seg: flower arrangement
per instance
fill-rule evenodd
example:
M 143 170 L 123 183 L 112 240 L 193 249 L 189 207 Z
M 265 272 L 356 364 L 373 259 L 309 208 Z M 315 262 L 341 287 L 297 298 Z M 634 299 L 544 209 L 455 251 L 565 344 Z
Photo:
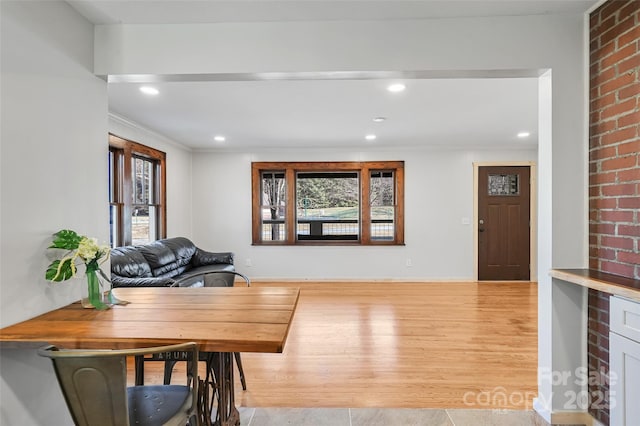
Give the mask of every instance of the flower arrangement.
M 54 234 L 53 242 L 48 248 L 68 250 L 65 256 L 50 263 L 45 274 L 47 280 L 55 282 L 64 281 L 76 276 L 78 263 L 84 263 L 89 293 L 88 299 L 82 301 L 84 307 L 100 309 L 107 309 L 113 304 L 124 304 L 129 303 L 115 298 L 110 289 L 104 297 L 107 303 L 103 302 L 103 293 L 100 289 L 101 284 L 98 274 L 107 282 L 111 282 L 101 269 L 100 265 L 109 259 L 110 247 L 106 245 L 99 245 L 96 239 L 82 236 L 71 230 L 65 229 Z
M 90 238 L 78 235 L 75 231 L 69 230 L 62 230 L 54 234 L 54 239 L 52 243 L 48 248 L 63 249 L 68 250 L 68 254 L 61 259 L 53 261 L 48 267 L 45 275 L 47 280 L 57 282 L 69 279 L 75 276 L 77 271 L 76 261 L 80 260 L 85 264 L 86 272 L 99 271 L 103 274 L 100 268 L 100 264 L 107 260 L 110 252 L 109 246 L 100 246 L 95 238 Z M 99 259 L 103 259 L 101 263 Z

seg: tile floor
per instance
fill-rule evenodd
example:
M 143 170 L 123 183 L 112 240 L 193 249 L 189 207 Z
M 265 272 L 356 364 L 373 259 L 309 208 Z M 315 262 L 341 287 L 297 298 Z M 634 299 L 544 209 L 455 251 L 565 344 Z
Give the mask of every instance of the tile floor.
M 345 408 L 332 409 L 318 408 L 311 409 L 297 408 L 254 408 L 240 407 L 241 425 L 246 426 L 281 426 L 285 425 L 300 426 L 543 426 L 548 424 L 531 411 L 450 409 L 389 409 L 359 408 L 355 409 Z

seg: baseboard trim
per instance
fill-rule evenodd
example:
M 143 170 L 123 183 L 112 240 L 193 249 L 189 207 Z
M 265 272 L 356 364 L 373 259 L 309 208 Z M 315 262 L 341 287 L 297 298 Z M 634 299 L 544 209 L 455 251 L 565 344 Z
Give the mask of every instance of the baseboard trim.
M 535 398 L 533 402 L 533 409 L 540 419 L 547 423 L 549 425 L 574 425 L 597 426 L 605 426 L 592 416 L 589 412 L 583 411 L 558 411 L 552 412 L 545 406 L 541 403 L 539 398 Z
M 308 282 L 332 282 L 359 283 L 363 282 L 380 283 L 387 283 L 391 282 L 404 283 L 475 283 L 479 282 L 469 278 L 446 278 L 436 279 L 414 278 L 405 278 L 401 279 L 389 278 L 308 278 L 297 278 L 251 277 L 251 282 L 262 282 L 266 283 L 279 282 L 287 283 L 292 282 L 297 282 L 301 283 Z M 492 281 L 487 283 L 501 283 L 501 281 Z M 243 273 L 250 276 L 246 268 Z M 533 281 L 522 281 L 528 283 Z M 512 283 L 515 281 L 507 281 Z M 507 282 L 503 280 L 502 283 Z
M 589 415 L 589 416 L 591 419 L 591 426 L 605 426 L 605 425 L 593 417 L 594 416 Z
M 590 414 L 587 412 L 556 412 L 551 415 L 553 425 L 581 425 L 590 426 L 604 426 Z
M 604 426 L 604 425 L 587 412 L 555 412 L 550 414 L 550 423 L 547 417 L 535 409 L 536 414 L 548 425 L 573 425 L 596 426 Z
M 551 413 L 547 408 L 547 406 L 541 403 L 540 398 L 534 398 L 533 403 L 533 408 L 534 412 L 538 415 L 538 417 L 544 421 L 548 424 L 551 424 Z

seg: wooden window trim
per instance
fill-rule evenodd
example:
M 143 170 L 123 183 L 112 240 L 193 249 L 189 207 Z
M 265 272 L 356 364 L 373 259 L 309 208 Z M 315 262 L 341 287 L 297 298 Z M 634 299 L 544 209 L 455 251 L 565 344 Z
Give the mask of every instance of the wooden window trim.
M 166 215 L 166 153 L 130 140 L 119 137 L 113 134 L 109 134 L 109 146 L 111 150 L 119 150 L 121 154 L 118 160 L 122 164 L 121 175 L 116 176 L 117 188 L 114 188 L 114 196 L 117 196 L 116 202 L 111 204 L 121 205 L 118 214 L 122 225 L 118 231 L 122 235 L 119 235 L 119 240 L 122 245 L 130 245 L 132 241 L 132 237 L 130 232 L 131 226 L 131 218 L 133 199 L 131 176 L 132 172 L 131 167 L 131 161 L 133 157 L 140 157 L 158 162 L 159 168 L 156 177 L 158 185 L 156 197 L 158 205 L 158 239 L 165 238 L 167 234 Z
M 374 162 L 252 162 L 252 245 L 258 245 L 400 245 L 404 245 L 404 161 L 378 161 Z M 296 236 L 296 224 L 295 179 L 296 173 L 311 171 L 352 171 L 360 173 L 360 241 L 297 241 Z M 371 217 L 369 188 L 370 184 L 370 173 L 375 170 L 393 170 L 395 178 L 395 194 L 394 236 L 393 240 L 374 241 L 371 236 Z M 287 200 L 286 204 L 285 225 L 286 232 L 284 241 L 262 241 L 262 220 L 261 207 L 262 203 L 261 184 L 262 173 L 267 171 L 284 171 L 285 175 Z

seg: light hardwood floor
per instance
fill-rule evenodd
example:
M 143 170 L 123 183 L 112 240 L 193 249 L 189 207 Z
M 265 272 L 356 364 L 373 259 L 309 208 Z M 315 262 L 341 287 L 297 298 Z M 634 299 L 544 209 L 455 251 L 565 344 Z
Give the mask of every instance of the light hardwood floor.
M 331 282 L 267 283 L 253 282 L 252 286 L 295 286 L 301 289 L 299 302 L 284 352 L 280 354 L 242 353 L 248 385 L 247 392 L 236 386 L 236 404 L 245 407 L 457 408 L 530 410 L 536 393 L 537 343 L 537 284 L 527 282 L 471 283 Z
M 248 389 L 243 392 L 236 373 L 236 406 L 256 408 L 352 408 L 490 409 L 531 410 L 537 387 L 537 284 L 527 282 L 437 283 L 365 282 L 253 282 L 251 286 L 292 286 L 301 288 L 300 297 L 284 352 L 280 354 L 242 353 Z M 151 363 L 145 369 L 149 379 L 158 380 L 162 373 L 162 363 Z M 184 377 L 184 367 L 178 365 L 172 377 L 178 381 Z

